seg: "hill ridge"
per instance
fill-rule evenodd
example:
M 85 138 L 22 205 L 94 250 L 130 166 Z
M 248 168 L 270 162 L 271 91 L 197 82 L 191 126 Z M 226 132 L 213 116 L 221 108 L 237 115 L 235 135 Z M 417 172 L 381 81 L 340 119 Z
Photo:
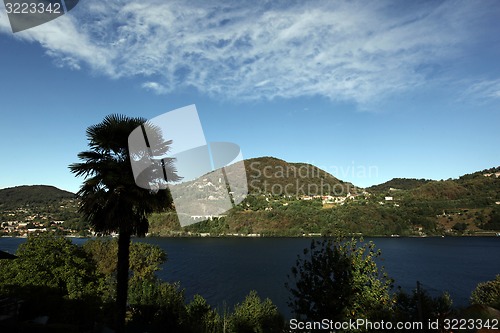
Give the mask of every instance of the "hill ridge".
M 14 206 L 19 207 L 27 205 L 43 205 L 47 203 L 64 199 L 73 199 L 77 196 L 73 193 L 65 190 L 63 190 L 51 185 L 22 185 L 0 189 L 0 208 L 6 208 Z
M 269 193 L 277 195 L 289 195 L 293 196 L 308 195 L 345 195 L 351 192 L 355 192 L 360 189 L 351 183 L 339 179 L 329 173 L 310 163 L 288 162 L 278 158 L 267 156 L 244 160 L 249 188 L 249 193 L 253 194 L 260 193 Z

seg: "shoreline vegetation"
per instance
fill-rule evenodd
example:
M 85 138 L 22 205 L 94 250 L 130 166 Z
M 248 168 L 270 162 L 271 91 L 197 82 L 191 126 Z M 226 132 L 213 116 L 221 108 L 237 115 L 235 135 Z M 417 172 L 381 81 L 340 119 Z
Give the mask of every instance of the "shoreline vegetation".
M 254 291 L 249 290 L 247 296 L 232 307 L 213 307 L 199 294 L 188 300 L 180 282 L 164 282 L 154 274 L 166 260 L 168 255 L 156 245 L 131 242 L 130 247 L 130 268 L 126 328 L 126 332 L 162 332 L 166 330 L 178 332 L 215 333 L 267 332 L 271 333 L 300 332 L 289 325 L 300 321 L 314 323 L 326 318 L 336 323 L 361 318 L 373 322 L 437 322 L 444 333 L 447 320 L 458 319 L 482 319 L 481 325 L 497 328 L 500 315 L 500 274 L 495 280 L 480 282 L 470 296 L 470 306 L 463 308 L 454 307 L 452 298 L 443 290 L 442 295 L 431 296 L 423 285 L 417 282 L 417 288 L 409 293 L 393 287 L 396 283 L 375 260 L 383 254 L 372 241 L 342 237 L 336 238 L 312 239 L 309 247 L 297 255 L 297 260 L 284 284 L 289 293 L 289 306 L 292 310 L 292 318 L 285 318 L 270 298 L 263 299 Z M 0 261 L 0 296 L 5 304 L 15 306 L 13 312 L 1 313 L 0 328 L 27 332 L 43 330 L 54 332 L 104 332 L 114 327 L 114 302 L 116 298 L 116 277 L 118 242 L 115 238 L 97 238 L 78 246 L 65 237 L 46 234 L 31 235 L 16 251 L 17 259 Z M 370 332 L 368 328 L 358 327 L 356 332 Z M 418 331 L 429 332 L 437 330 L 424 328 Z M 400 332 L 389 328 L 388 332 Z M 351 332 L 342 329 L 337 332 Z
M 174 212 L 154 213 L 149 216 L 149 227 L 148 236 L 165 237 L 306 237 L 333 236 L 339 232 L 346 235 L 373 237 L 492 236 L 500 236 L 500 205 L 475 208 L 450 208 L 441 211 L 442 207 L 437 208 L 429 207 L 429 202 L 421 201 L 414 206 L 401 202 L 387 206 L 378 202 L 356 199 L 342 206 L 325 208 L 320 200 L 307 201 L 285 198 L 254 197 L 249 195 L 247 207 L 237 207 L 224 216 L 195 221 L 190 225 L 181 228 Z M 76 207 L 77 203 L 73 202 L 74 206 L 69 209 L 57 202 L 57 210 L 50 206 L 24 207 L 0 211 L 0 236 L 26 236 L 30 234 L 49 232 L 57 235 L 80 236 L 86 237 L 97 235 L 79 214 Z

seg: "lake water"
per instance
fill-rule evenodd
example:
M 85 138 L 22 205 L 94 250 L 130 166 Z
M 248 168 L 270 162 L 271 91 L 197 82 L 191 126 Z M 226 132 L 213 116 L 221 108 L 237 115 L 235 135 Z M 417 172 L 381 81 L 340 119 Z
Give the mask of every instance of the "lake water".
M 288 293 L 284 286 L 291 268 L 294 264 L 296 257 L 304 248 L 309 246 L 311 240 L 302 238 L 146 238 L 133 240 L 157 245 L 168 253 L 168 260 L 158 275 L 164 280 L 169 282 L 180 281 L 188 299 L 197 293 L 206 298 L 211 305 L 218 306 L 225 304 L 230 307 L 239 302 L 252 290 L 256 290 L 260 296 L 271 298 L 285 316 L 291 315 L 287 306 Z M 411 291 L 418 280 L 433 296 L 448 290 L 456 306 L 466 306 L 471 292 L 479 282 L 491 280 L 500 272 L 500 237 L 448 237 L 444 238 L 370 238 L 383 253 L 378 264 L 384 266 L 389 276 L 395 280 L 395 286 L 401 286 L 404 290 Z M 13 253 L 24 239 L 16 238 L 0 238 L 0 249 Z M 75 243 L 82 243 L 86 239 L 74 239 Z

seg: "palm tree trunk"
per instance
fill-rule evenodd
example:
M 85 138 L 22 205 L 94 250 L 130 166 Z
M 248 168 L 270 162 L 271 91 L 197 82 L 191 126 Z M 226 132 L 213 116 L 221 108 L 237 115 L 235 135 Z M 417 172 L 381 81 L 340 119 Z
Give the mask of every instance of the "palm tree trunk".
M 125 332 L 125 322 L 127 302 L 129 270 L 129 264 L 130 242 L 131 236 L 129 230 L 120 230 L 118 241 L 118 251 L 117 274 L 116 318 L 116 329 L 118 333 L 122 333 Z

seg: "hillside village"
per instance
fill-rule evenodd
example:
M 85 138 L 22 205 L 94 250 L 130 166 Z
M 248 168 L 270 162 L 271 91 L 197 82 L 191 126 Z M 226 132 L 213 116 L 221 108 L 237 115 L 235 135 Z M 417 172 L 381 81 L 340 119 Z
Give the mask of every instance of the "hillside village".
M 8 209 L 0 211 L 0 231 L 3 236 L 12 236 L 25 237 L 32 233 L 52 232 L 59 235 L 76 236 L 85 236 L 89 234 L 89 230 L 86 224 L 82 222 L 77 210 L 79 199 L 64 199 L 59 202 L 45 205 L 27 205 L 12 209 Z
M 46 232 L 52 232 L 59 235 L 82 237 L 93 235 L 92 231 L 86 224 L 81 222 L 77 212 L 79 199 L 69 199 L 62 202 L 58 207 L 48 206 L 44 207 L 38 206 L 30 207 L 29 205 L 9 210 L 5 210 L 0 213 L 0 236 L 22 237 L 26 237 L 30 234 L 34 234 Z M 288 201 L 297 201 L 301 200 L 305 201 L 320 200 L 325 206 L 342 205 L 348 200 L 354 200 L 359 196 L 348 193 L 346 196 L 333 196 L 305 195 L 298 197 L 288 196 Z M 199 222 L 210 219 L 227 217 L 227 215 L 220 215 L 216 217 L 200 215 L 194 215 L 190 217 L 195 221 Z M 267 202 L 274 201 L 272 197 L 263 196 Z M 266 207 L 264 211 L 271 211 L 273 207 Z M 205 233 L 201 233 L 201 236 L 210 236 L 210 234 Z M 249 236 L 260 236 L 260 234 L 252 234 Z M 240 234 L 230 234 L 233 236 L 240 236 Z M 250 204 L 246 204 L 246 208 L 250 208 Z M 365 191 L 363 195 L 369 195 Z M 285 202 L 283 206 L 289 205 Z

